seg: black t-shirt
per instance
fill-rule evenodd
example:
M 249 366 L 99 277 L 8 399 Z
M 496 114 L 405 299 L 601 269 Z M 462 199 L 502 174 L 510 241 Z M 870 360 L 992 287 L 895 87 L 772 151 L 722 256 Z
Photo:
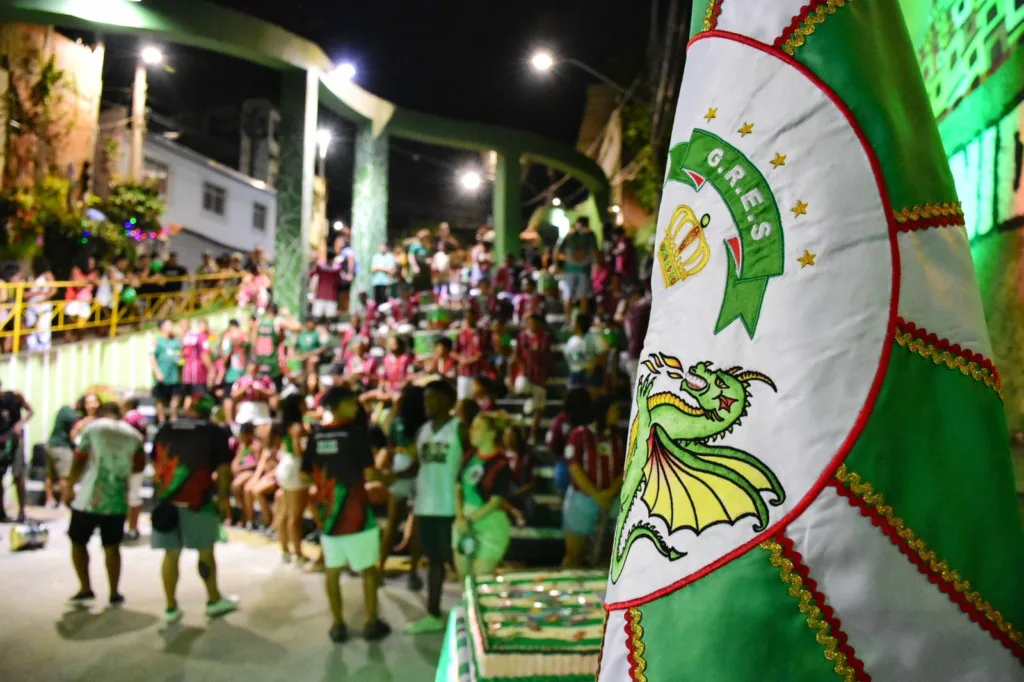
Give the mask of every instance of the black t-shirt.
M 233 458 L 228 431 L 208 421 L 185 417 L 164 425 L 158 432 L 154 440 L 154 469 L 153 484 L 156 496 L 160 499 L 168 499 L 193 511 L 204 509 L 213 510 L 212 502 L 214 489 L 213 475 L 219 467 L 230 464 Z
M 180 265 L 165 265 L 161 273 L 164 276 L 169 278 L 174 277 L 181 277 L 187 274 L 187 269 Z M 180 291 L 182 288 L 182 282 L 168 282 L 166 285 L 166 291 Z
M 21 419 L 24 402 L 22 396 L 15 391 L 5 391 L 0 394 L 0 438 L 5 438 L 11 435 L 14 425 Z
M 323 520 L 325 533 L 333 536 L 357 533 L 374 527 L 376 523 L 365 488 L 365 469 L 374 466 L 370 443 L 369 432 L 365 425 L 350 422 L 342 424 L 315 427 L 307 443 L 302 464 L 303 471 L 312 477 L 316 488 L 315 502 Z
M 480 499 L 485 503 L 494 495 L 508 500 L 512 492 L 514 483 L 513 472 L 508 459 L 503 453 L 498 453 L 486 459 L 480 458 L 473 452 L 464 463 L 459 475 L 459 480 L 464 485 L 470 481 Z

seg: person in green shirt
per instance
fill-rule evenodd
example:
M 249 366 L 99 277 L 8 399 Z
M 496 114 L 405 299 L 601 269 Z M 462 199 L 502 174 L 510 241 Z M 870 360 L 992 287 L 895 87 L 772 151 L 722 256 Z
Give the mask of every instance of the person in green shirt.
M 560 280 L 565 309 L 566 321 L 570 319 L 572 305 L 574 301 L 590 296 L 592 292 L 591 272 L 595 262 L 600 262 L 601 254 L 595 235 L 590 229 L 589 218 L 583 216 L 578 219 L 568 233 L 558 241 L 554 249 L 552 271 L 556 270 L 558 261 L 562 259 L 562 269 Z
M 45 494 L 46 506 L 53 508 L 57 506 L 54 491 L 55 482 L 61 499 L 65 503 L 71 496 L 67 481 L 74 459 L 72 431 L 76 424 L 86 413 L 87 408 L 93 416 L 101 404 L 96 394 L 89 393 L 79 399 L 74 406 L 62 406 L 55 417 L 53 428 L 46 445 L 46 461 Z
M 158 423 L 163 423 L 166 419 L 168 407 L 172 421 L 176 418 L 182 395 L 180 364 L 181 360 L 181 342 L 176 338 L 174 322 L 166 318 L 160 323 L 159 334 L 153 345 L 150 355 L 150 362 L 154 378 L 153 397 L 156 403 Z
M 298 333 L 292 346 L 289 361 L 289 370 L 293 375 L 306 371 L 316 371 L 316 360 L 324 346 L 316 320 L 310 316 L 305 322 L 304 329 Z
M 504 432 L 512 422 L 510 416 L 503 412 L 483 412 L 474 418 L 469 433 L 469 440 L 474 449 L 473 455 L 465 462 L 459 475 L 456 491 L 456 513 L 452 535 L 456 569 L 461 582 L 468 574 L 473 576 L 493 574 L 504 558 L 510 542 L 511 523 L 504 509 L 504 501 L 511 495 L 513 482 L 511 466 L 502 446 Z

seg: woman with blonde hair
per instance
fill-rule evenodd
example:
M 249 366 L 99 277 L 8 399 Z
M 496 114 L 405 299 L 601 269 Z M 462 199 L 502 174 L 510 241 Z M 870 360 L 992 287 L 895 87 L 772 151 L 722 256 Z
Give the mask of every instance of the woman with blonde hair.
M 469 441 L 474 450 L 461 469 L 456 490 L 456 514 L 452 538 L 456 568 L 461 581 L 468 575 L 476 576 L 492 574 L 504 559 L 510 541 L 511 523 L 504 509 L 505 500 L 511 495 L 513 482 L 512 470 L 503 450 L 502 436 L 512 422 L 511 416 L 502 411 L 482 412 L 473 419 L 469 432 Z

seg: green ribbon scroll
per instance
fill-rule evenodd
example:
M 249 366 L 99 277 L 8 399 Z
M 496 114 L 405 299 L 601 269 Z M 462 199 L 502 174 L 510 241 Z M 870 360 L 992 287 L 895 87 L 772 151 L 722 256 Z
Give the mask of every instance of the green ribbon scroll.
M 689 142 L 678 143 L 670 151 L 667 181 L 683 182 L 699 191 L 708 183 L 714 188 L 726 204 L 738 235 L 725 240 L 730 265 L 728 269 L 722 305 L 714 333 L 718 334 L 736 319 L 740 320 L 753 340 L 769 280 L 784 273 L 784 238 L 780 212 L 771 188 L 758 168 L 737 149 L 717 136 L 695 128 Z

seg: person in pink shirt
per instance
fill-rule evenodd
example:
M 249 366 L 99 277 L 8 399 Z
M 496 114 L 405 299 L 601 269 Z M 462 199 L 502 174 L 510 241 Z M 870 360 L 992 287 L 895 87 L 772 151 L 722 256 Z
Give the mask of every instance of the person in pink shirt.
M 532 313 L 527 320 L 527 328 L 520 332 L 516 346 L 516 362 L 527 384 L 525 391 L 532 398 L 533 416 L 529 439 L 533 443 L 539 435 L 541 417 L 545 409 L 547 401 L 547 386 L 549 375 L 551 352 L 551 343 L 550 336 L 545 328 L 544 319 L 539 313 Z
M 522 291 L 513 298 L 514 316 L 518 325 L 525 325 L 531 314 L 539 314 L 543 315 L 545 305 L 544 300 L 544 296 L 537 291 L 536 284 L 532 277 L 525 277 L 522 281 Z
M 369 353 L 369 344 L 364 338 L 358 337 L 352 345 L 352 354 L 345 364 L 344 376 L 346 381 L 361 390 L 370 390 L 376 386 L 378 375 L 376 358 Z
M 418 303 L 413 295 L 412 290 L 408 287 L 402 287 L 400 290 L 400 296 L 391 300 L 391 314 L 396 323 L 401 324 L 408 324 L 415 325 L 418 317 Z
M 235 421 L 239 424 L 251 423 L 255 425 L 267 424 L 271 422 L 271 401 L 276 398 L 277 392 L 273 380 L 269 377 L 258 372 L 258 365 L 254 362 L 249 362 L 246 367 L 246 373 L 235 382 L 231 392 L 232 400 L 238 405 Z
M 185 410 L 189 408 L 193 395 L 205 395 L 212 386 L 215 373 L 209 343 L 209 327 L 207 321 L 201 319 L 196 321 L 194 326 L 183 334 L 181 342 L 181 351 L 183 362 L 181 377 L 185 398 Z
M 473 379 L 486 370 L 485 349 L 486 349 L 485 332 L 478 327 L 479 315 L 475 308 L 470 307 L 466 312 L 462 328 L 455 342 L 454 353 L 458 364 L 457 377 L 457 396 L 459 400 L 472 397 Z
M 408 351 L 408 342 L 403 336 L 392 336 L 389 340 L 389 347 L 388 352 L 379 364 L 378 373 L 378 385 L 375 390 L 366 392 L 359 396 L 360 402 L 367 406 L 374 402 L 393 402 L 397 400 L 399 395 L 412 372 L 413 358 Z

